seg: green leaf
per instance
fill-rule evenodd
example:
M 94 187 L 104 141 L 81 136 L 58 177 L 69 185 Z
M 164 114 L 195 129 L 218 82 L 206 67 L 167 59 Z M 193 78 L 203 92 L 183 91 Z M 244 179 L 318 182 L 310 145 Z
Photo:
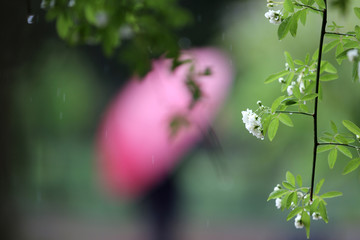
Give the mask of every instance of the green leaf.
M 328 223 L 328 220 L 326 207 L 324 203 L 324 201 L 320 201 L 319 204 L 319 212 L 323 220 L 327 223 Z
M 308 101 L 316 98 L 317 96 L 317 94 L 315 93 L 312 93 L 308 94 L 302 97 L 303 102 L 304 101 Z
M 352 158 L 352 154 L 351 152 L 347 147 L 343 146 L 337 146 L 337 148 L 341 153 L 350 158 Z
M 355 15 L 360 19 L 360 8 L 356 7 L 355 6 L 354 11 Z
M 296 198 L 296 192 L 291 192 L 289 196 L 287 197 L 286 202 L 285 208 L 287 208 L 287 209 L 291 207 L 291 206 L 294 201 L 294 195 Z
M 280 114 L 279 115 L 279 120 L 284 124 L 290 127 L 293 127 L 294 126 L 292 121 L 290 117 L 287 115 L 282 113 Z
M 335 56 L 338 56 L 344 51 L 344 49 L 342 44 L 338 44 L 336 49 Z M 346 55 L 345 53 L 345 56 L 346 57 L 343 59 L 336 57 L 336 59 L 339 65 L 341 64 L 343 60 L 346 59 L 347 56 Z
M 307 211 L 303 211 L 302 214 L 302 215 L 301 219 L 304 225 L 306 230 L 307 238 L 309 238 L 310 234 L 310 216 Z
M 356 135 L 360 136 L 360 129 L 357 125 L 352 122 L 348 120 L 343 120 L 343 122 L 342 122 L 345 127 L 351 132 Z
M 344 195 L 342 193 L 342 192 L 335 191 L 332 191 L 328 192 L 324 194 L 323 194 L 319 197 L 324 198 L 332 198 Z
M 291 18 L 291 16 L 287 18 L 282 21 L 278 29 L 278 36 L 279 40 L 283 39 L 286 36 L 289 31 L 289 22 Z
M 296 189 L 294 185 L 286 181 L 283 181 L 282 184 L 284 187 L 290 190 L 295 190 Z
M 284 53 L 286 61 L 289 65 L 290 69 L 293 70 L 295 69 L 293 60 L 289 52 L 285 51 Z
M 272 199 L 274 199 L 279 198 L 289 192 L 287 191 L 289 190 L 283 189 L 279 189 L 281 190 L 274 191 L 271 193 L 270 194 L 267 200 L 268 201 Z
M 326 179 L 321 179 L 317 184 L 315 188 L 315 189 L 314 193 L 317 194 L 319 193 L 323 184 L 325 180 Z
M 336 125 L 333 121 L 330 121 L 330 125 L 333 132 L 336 133 L 338 132 Z
M 320 153 L 331 150 L 332 149 L 336 148 L 336 146 L 332 145 L 321 145 L 317 147 L 317 153 Z
M 324 71 L 328 72 L 329 73 L 337 73 L 337 69 L 330 63 L 328 61 L 324 67 Z
M 332 169 L 334 167 L 337 157 L 337 149 L 335 148 L 336 149 L 332 149 L 329 154 L 328 157 L 328 163 L 330 168 Z
M 323 53 L 327 53 L 328 52 L 335 47 L 340 43 L 340 40 L 335 40 L 331 42 L 325 45 L 324 45 L 323 49 Z
M 330 81 L 338 79 L 338 75 L 336 74 L 325 74 L 320 77 L 320 81 Z
M 355 32 L 357 40 L 360 40 L 360 28 L 357 24 L 355 27 Z
M 293 210 L 291 211 L 287 217 L 287 221 L 288 221 L 293 218 L 303 210 L 303 208 L 299 206 L 300 207 L 297 207 Z
M 325 7 L 325 5 L 324 0 L 315 0 L 315 1 L 320 8 L 324 9 Z
M 56 28 L 59 35 L 62 39 L 66 39 L 66 38 L 68 35 L 70 27 L 72 23 L 70 19 L 63 15 L 59 15 L 56 22 Z
M 279 119 L 275 118 L 270 124 L 268 130 L 268 137 L 271 142 L 274 138 L 277 132 L 279 124 Z
M 359 47 L 359 42 L 357 41 L 348 40 L 344 45 L 345 48 L 355 48 Z
M 358 63 L 359 62 L 355 61 L 353 63 L 353 69 L 352 74 L 353 82 L 356 82 L 358 78 Z
M 287 171 L 286 174 L 286 178 L 287 182 L 288 182 L 294 186 L 295 186 L 295 178 L 293 174 L 289 171 Z
M 345 167 L 342 173 L 344 175 L 345 175 L 357 169 L 360 165 L 360 158 L 356 158 L 349 161 L 349 162 Z
M 289 71 L 285 70 L 274 74 L 273 74 L 266 78 L 265 83 L 267 83 L 265 84 L 270 83 L 276 80 L 285 75 L 289 74 Z
M 302 187 L 302 179 L 301 175 L 297 175 L 296 178 L 297 183 L 299 187 Z
M 304 10 L 298 11 L 300 12 L 299 17 L 301 22 L 305 27 L 307 14 L 307 9 L 302 9 Z
M 292 36 L 295 37 L 297 32 L 298 23 L 299 17 L 300 12 L 296 12 L 292 17 L 289 23 L 289 29 Z
M 287 96 L 281 96 L 279 97 L 272 103 L 271 110 L 273 113 L 275 112 L 282 102 L 286 97 Z
M 290 12 L 294 12 L 294 6 L 292 0 L 285 0 L 283 4 L 284 10 Z

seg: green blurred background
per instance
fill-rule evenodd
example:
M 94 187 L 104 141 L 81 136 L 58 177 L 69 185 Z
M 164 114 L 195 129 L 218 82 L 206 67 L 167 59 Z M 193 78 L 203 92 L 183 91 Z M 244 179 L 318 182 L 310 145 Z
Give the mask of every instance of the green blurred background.
M 37 24 L 26 25 L 25 9 L 20 6 L 12 6 L 17 13 L 13 28 L 17 22 L 23 34 L 14 42 L 9 41 L 17 34 L 14 30 L 8 41 L 2 44 L 4 51 L 2 64 L 3 74 L 11 72 L 10 82 L 1 90 L 6 117 L 12 125 L 1 127 L 10 131 L 11 139 L 2 141 L 3 148 L 10 148 L 14 154 L 1 159 L 10 161 L 7 171 L 11 199 L 16 213 L 13 228 L 20 232 L 18 237 L 22 239 L 150 239 L 149 218 L 141 199 L 133 202 L 109 198 L 100 188 L 97 177 L 94 140 L 98 123 L 105 108 L 129 76 L 129 70 L 117 63 L 116 59 L 106 59 L 97 47 L 70 47 L 56 37 L 53 24 L 45 22 L 43 13 L 39 12 Z M 255 109 L 257 99 L 269 106 L 280 93 L 280 85 L 276 83 L 265 85 L 264 80 L 267 76 L 284 68 L 284 50 L 290 51 L 294 58 L 303 59 L 307 52 L 313 53 L 318 45 L 320 17 L 312 14 L 307 21 L 307 27 L 300 26 L 297 38 L 288 37 L 278 42 L 276 33 L 277 27 L 269 23 L 264 14 L 267 10 L 265 1 L 215 1 L 211 3 L 204 1 L 179 1 L 192 11 L 195 20 L 193 25 L 179 33 L 180 38 L 187 38 L 193 47 L 211 45 L 221 48 L 230 55 L 235 73 L 235 81 L 227 100 L 213 126 L 223 147 L 222 164 L 226 164 L 228 172 L 219 175 L 216 168 L 209 158 L 208 150 L 200 145 L 195 147 L 183 160 L 173 172 L 173 178 L 178 189 L 178 211 L 173 229 L 174 239 L 306 239 L 305 231 L 295 229 L 292 221 L 286 222 L 287 213 L 276 210 L 274 201 L 266 202 L 267 197 L 275 185 L 283 180 L 287 170 L 303 176 L 305 186 L 310 184 L 312 157 L 312 121 L 305 116 L 293 116 L 294 128 L 282 126 L 273 142 L 259 140 L 248 133 L 243 124 L 241 112 L 247 108 Z M 311 230 L 312 239 L 359 239 L 360 209 L 359 171 L 342 177 L 341 172 L 348 160 L 341 155 L 332 171 L 328 169 L 326 154 L 319 154 L 316 179 L 327 178 L 322 191 L 341 190 L 345 196 L 328 201 L 329 224 L 313 222 Z M 323 84 L 324 96 L 319 106 L 320 133 L 328 129 L 330 119 L 340 126 L 343 119 L 349 119 L 359 124 L 360 84 L 351 82 L 351 64 L 345 60 L 339 71 L 340 80 Z M 352 27 L 356 21 L 350 7 L 344 17 L 330 8 L 329 20 L 335 20 L 338 24 Z M 332 51 L 324 57 L 338 67 Z M 5 52 L 8 47 L 13 48 L 14 56 Z

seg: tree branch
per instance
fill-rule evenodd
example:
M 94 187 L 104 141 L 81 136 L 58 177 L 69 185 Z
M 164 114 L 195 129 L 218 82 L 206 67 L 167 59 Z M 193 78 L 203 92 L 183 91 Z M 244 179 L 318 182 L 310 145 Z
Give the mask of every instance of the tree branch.
M 310 116 L 313 116 L 313 114 L 304 112 L 290 111 L 275 111 L 275 113 L 282 113 L 291 114 L 289 115 L 294 114 L 298 114 Z
M 313 122 L 314 124 L 314 138 L 313 157 L 312 176 L 311 180 L 310 197 L 310 201 L 314 200 L 313 199 L 314 182 L 315 178 L 316 159 L 317 155 L 317 148 L 319 144 L 318 141 L 317 125 L 318 105 L 318 97 L 320 81 L 320 72 L 322 55 L 322 51 L 325 33 L 326 33 L 327 15 L 327 0 L 324 0 L 325 5 L 325 9 L 323 11 L 322 25 L 321 30 L 320 37 L 319 50 L 317 67 L 316 76 L 316 87 L 315 92 L 317 95 L 315 99 L 314 108 Z

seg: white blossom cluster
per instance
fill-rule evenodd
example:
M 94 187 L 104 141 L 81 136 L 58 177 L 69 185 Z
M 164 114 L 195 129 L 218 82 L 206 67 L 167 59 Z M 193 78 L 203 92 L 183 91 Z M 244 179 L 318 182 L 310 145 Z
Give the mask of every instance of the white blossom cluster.
M 282 14 L 281 10 L 277 10 L 275 11 L 270 9 L 269 11 L 265 13 L 265 17 L 270 20 L 268 21 L 273 24 L 280 24 L 282 20 Z
M 256 113 L 249 109 L 245 110 L 247 111 L 242 111 L 242 116 L 243 114 L 242 120 L 245 124 L 246 129 L 252 134 L 258 138 L 260 138 L 262 141 L 264 138 L 263 134 L 262 130 L 263 130 L 261 121 L 261 117 L 259 117 Z
M 360 68 L 359 53 L 358 49 L 352 49 L 348 51 L 347 50 L 347 55 L 348 59 L 350 62 L 354 62 L 356 61 L 358 65 L 358 77 L 360 82 Z
M 302 221 L 301 215 L 300 214 L 296 214 L 298 215 L 296 216 L 294 224 L 297 229 L 300 229 L 304 227 L 304 225 Z

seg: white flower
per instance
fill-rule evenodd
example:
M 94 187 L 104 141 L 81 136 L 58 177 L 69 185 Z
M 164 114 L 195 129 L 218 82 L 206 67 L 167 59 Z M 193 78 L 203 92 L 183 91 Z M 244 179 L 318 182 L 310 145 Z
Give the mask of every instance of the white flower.
M 304 196 L 305 195 L 301 192 L 297 192 L 297 197 L 299 198 L 303 198 Z
M 304 225 L 301 219 L 301 215 L 299 214 L 298 213 L 295 219 L 295 224 L 294 222 L 295 226 L 295 227 L 299 229 L 304 227 Z
M 104 11 L 100 11 L 96 13 L 95 18 L 95 22 L 96 26 L 101 28 L 106 26 L 108 22 L 108 16 L 106 12 Z
M 287 88 L 287 92 L 289 96 L 293 95 L 293 90 L 294 86 L 293 85 L 289 85 Z
M 276 198 L 275 201 L 275 205 L 277 209 L 280 209 L 281 207 L 281 201 L 283 201 L 279 198 Z
M 29 24 L 33 24 L 34 22 L 33 23 L 35 15 L 29 15 L 27 19 L 27 23 Z
M 283 77 L 281 77 L 278 79 L 279 83 L 285 83 L 285 81 Z
M 272 3 L 267 3 L 267 7 L 271 8 L 272 7 L 275 5 Z
M 252 112 L 252 110 L 248 109 L 246 111 L 242 111 L 243 118 L 242 119 L 245 124 L 246 129 L 252 134 L 258 138 L 260 138 L 262 141 L 264 138 L 262 131 L 263 130 L 262 128 L 261 119 L 257 114 Z
M 320 213 L 316 212 L 315 211 L 312 215 L 313 220 L 318 220 L 323 218 L 321 216 Z
M 277 191 L 281 189 L 281 188 L 280 184 L 278 184 L 274 187 L 274 191 Z
M 305 91 L 305 86 L 304 81 L 301 80 L 299 85 L 299 89 L 301 93 L 304 93 Z
M 265 13 L 265 17 L 268 18 L 270 23 L 275 24 L 280 24 L 281 22 L 281 20 L 282 14 L 280 10 L 275 11 L 273 10 L 269 10 L 269 11 Z
M 358 135 L 355 136 L 357 137 L 355 138 L 360 139 L 360 136 Z
M 349 50 L 347 53 L 347 56 L 350 62 L 353 62 L 355 59 L 356 58 L 359 56 L 358 51 L 358 49 L 351 49 L 353 50 Z

